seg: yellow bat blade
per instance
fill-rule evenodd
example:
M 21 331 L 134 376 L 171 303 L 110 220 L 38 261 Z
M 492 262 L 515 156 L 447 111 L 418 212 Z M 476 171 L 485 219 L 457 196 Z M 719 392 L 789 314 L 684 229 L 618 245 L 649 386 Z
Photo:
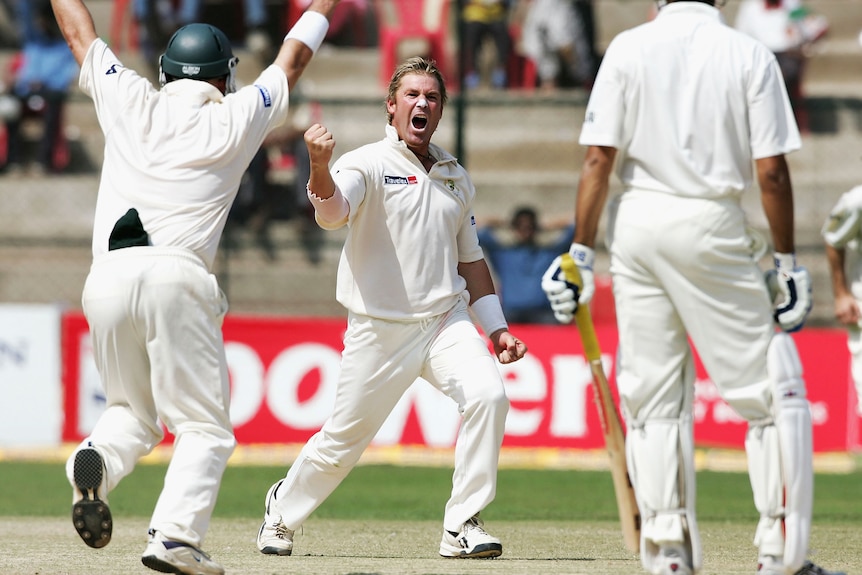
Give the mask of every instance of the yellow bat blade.
M 625 454 L 625 437 L 622 426 L 601 361 L 601 351 L 588 305 L 579 305 L 575 314 L 575 319 L 583 345 L 585 356 L 589 363 L 593 374 L 593 384 L 596 402 L 610 464 L 617 506 L 626 547 L 635 554 L 639 551 L 641 519 L 634 491 L 627 469 Z M 580 286 L 582 282 L 577 266 L 569 254 L 562 255 L 561 267 L 568 282 Z

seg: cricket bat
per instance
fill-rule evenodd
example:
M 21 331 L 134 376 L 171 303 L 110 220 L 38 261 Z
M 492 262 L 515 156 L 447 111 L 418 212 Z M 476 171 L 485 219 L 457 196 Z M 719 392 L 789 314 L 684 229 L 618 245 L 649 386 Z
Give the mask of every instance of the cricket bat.
M 593 387 L 606 447 L 610 461 L 610 467 L 625 546 L 635 554 L 639 551 L 641 519 L 635 495 L 628 472 L 625 454 L 625 437 L 622 426 L 601 361 L 601 351 L 588 305 L 579 305 L 575 314 L 575 319 L 583 345 L 585 356 L 589 363 L 593 377 Z M 579 271 L 574 261 L 568 253 L 562 256 L 561 266 L 567 281 L 576 285 L 582 285 Z

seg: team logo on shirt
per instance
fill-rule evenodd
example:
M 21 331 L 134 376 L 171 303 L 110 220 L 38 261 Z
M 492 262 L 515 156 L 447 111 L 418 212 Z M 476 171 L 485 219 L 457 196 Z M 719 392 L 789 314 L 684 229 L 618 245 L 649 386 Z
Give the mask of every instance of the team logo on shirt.
M 384 185 L 413 185 L 418 183 L 418 179 L 415 175 L 407 176 L 396 176 L 384 175 Z
M 463 201 L 463 195 L 460 190 L 456 188 L 454 180 L 448 179 L 444 183 L 446 187 L 450 190 L 455 197 Z
M 116 74 L 119 72 L 118 67 L 123 67 L 115 63 L 110 66 L 106 72 L 105 75 L 109 75 Z
M 261 95 L 263 102 L 265 108 L 268 108 L 272 106 L 272 97 L 270 93 L 266 87 L 255 83 L 255 87 L 257 88 Z

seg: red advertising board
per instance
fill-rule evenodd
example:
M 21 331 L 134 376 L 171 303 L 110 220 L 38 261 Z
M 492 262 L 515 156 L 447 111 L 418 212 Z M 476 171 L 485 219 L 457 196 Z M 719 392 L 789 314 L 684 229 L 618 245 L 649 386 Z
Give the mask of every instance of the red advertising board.
M 223 327 L 232 387 L 231 415 L 240 444 L 302 443 L 321 426 L 330 412 L 338 376 L 344 319 L 274 318 L 228 316 Z M 504 445 L 514 447 L 559 447 L 581 449 L 601 449 L 603 441 L 593 398 L 590 369 L 584 357 L 575 326 L 535 326 L 512 328 L 529 345 L 530 351 L 522 361 L 501 367 L 511 404 Z M 850 378 L 845 331 L 834 329 L 807 329 L 794 336 L 803 362 L 814 426 L 814 447 L 817 452 L 856 450 L 862 445 L 859 419 L 853 411 L 855 397 Z M 425 382 L 419 380 L 404 396 L 374 440 L 376 445 L 426 445 L 432 447 L 452 447 L 460 422 L 454 403 Z M 65 399 L 64 441 L 77 441 L 85 436 L 104 404 L 90 351 L 86 322 L 80 314 L 67 314 L 63 323 L 63 360 Z M 695 436 L 699 446 L 742 448 L 746 426 L 720 398 L 698 360 L 695 407 Z M 606 370 L 613 386 L 617 334 L 614 324 L 602 323 L 596 326 Z

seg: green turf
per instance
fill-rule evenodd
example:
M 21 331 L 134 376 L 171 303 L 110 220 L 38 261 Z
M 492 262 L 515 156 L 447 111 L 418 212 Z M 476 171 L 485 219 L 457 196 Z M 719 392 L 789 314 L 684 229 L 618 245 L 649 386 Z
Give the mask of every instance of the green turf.
M 348 519 L 439 520 L 451 487 L 451 469 L 441 468 L 363 465 L 355 468 L 343 483 L 315 513 L 316 518 Z M 610 474 L 600 471 L 534 470 L 500 469 L 497 498 L 483 514 L 487 518 L 515 521 L 576 520 L 615 520 L 617 516 Z M 6 462 L 0 462 L 0 516 L 65 516 L 71 503 L 71 492 L 61 463 Z M 755 516 L 747 474 L 700 471 L 698 475 L 698 517 L 705 521 L 755 521 Z M 270 485 L 284 475 L 284 467 L 230 466 L 225 473 L 215 516 L 225 518 L 257 518 L 262 514 L 264 496 Z M 862 500 L 859 496 L 862 470 L 847 474 L 818 474 L 815 479 L 815 522 L 858 523 L 862 520 Z M 162 465 L 140 465 L 109 496 L 114 515 L 149 516 L 161 488 L 166 468 Z

